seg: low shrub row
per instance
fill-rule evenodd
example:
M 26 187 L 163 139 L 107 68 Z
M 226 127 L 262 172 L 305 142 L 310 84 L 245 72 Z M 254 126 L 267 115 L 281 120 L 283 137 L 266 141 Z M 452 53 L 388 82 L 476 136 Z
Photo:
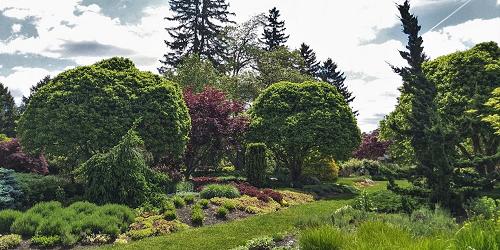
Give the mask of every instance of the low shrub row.
M 45 202 L 39 203 L 23 213 L 10 210 L 6 210 L 0 211 L 0 227 L 4 233 L 11 233 L 20 235 L 27 238 L 33 238 L 32 243 L 44 247 L 56 245 L 61 245 L 70 246 L 85 239 L 88 236 L 95 234 L 100 234 L 108 236 L 112 239 L 116 238 L 119 234 L 125 232 L 130 224 L 134 221 L 135 213 L 129 208 L 125 206 L 111 204 L 100 206 L 87 202 L 76 202 L 67 207 L 63 207 L 61 202 Z
M 260 189 L 250 185 L 251 184 L 245 183 L 234 183 L 235 186 L 239 191 L 242 195 L 246 195 L 251 197 L 255 197 L 262 201 L 266 202 L 270 200 L 271 199 L 279 203 L 283 201 L 283 196 L 278 192 L 271 189 Z

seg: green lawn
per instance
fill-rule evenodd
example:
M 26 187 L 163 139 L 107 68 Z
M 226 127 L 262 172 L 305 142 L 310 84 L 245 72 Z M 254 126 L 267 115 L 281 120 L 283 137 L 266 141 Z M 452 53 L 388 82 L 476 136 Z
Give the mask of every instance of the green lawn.
M 149 238 L 131 243 L 126 245 L 112 246 L 106 246 L 101 249 L 186 249 L 195 250 L 197 249 L 210 250 L 230 249 L 237 246 L 245 244 L 246 241 L 260 236 L 269 236 L 273 234 L 287 232 L 293 229 L 297 221 L 302 219 L 330 214 L 336 209 L 348 203 L 352 196 L 340 196 L 330 200 L 319 201 L 307 204 L 296 206 L 277 212 L 265 215 L 255 216 L 241 220 L 205 227 L 189 229 L 185 231 L 165 236 Z M 377 181 L 374 186 L 362 188 L 364 190 L 371 192 L 386 189 L 387 181 Z M 353 185 L 354 181 L 360 177 L 353 178 L 343 178 L 339 179 L 338 183 Z M 407 182 L 399 181 L 398 184 L 403 185 L 408 185 Z
M 382 190 L 386 190 L 388 181 L 375 181 L 375 185 L 366 187 L 361 187 L 363 188 L 357 187 L 361 190 L 363 190 L 370 193 Z M 348 185 L 355 186 L 354 184 L 357 180 L 365 178 L 370 178 L 368 177 L 344 177 L 338 179 L 337 183 L 341 184 L 345 184 Z M 407 187 L 411 184 L 408 181 L 404 180 L 395 180 L 396 184 L 402 187 Z

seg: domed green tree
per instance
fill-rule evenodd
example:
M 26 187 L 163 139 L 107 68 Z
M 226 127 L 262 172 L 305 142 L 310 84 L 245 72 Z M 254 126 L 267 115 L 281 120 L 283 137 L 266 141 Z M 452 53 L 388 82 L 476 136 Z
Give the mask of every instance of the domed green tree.
M 18 124 L 19 137 L 24 148 L 31 152 L 43 151 L 49 160 L 56 160 L 72 168 L 86 161 L 95 154 L 104 152 L 117 144 L 132 126 L 135 121 L 141 118 L 137 130 L 144 142 L 147 150 L 152 153 L 154 160 L 158 161 L 165 156 L 180 156 L 184 151 L 190 127 L 190 120 L 187 108 L 183 100 L 181 91 L 177 85 L 149 72 L 140 72 L 129 59 L 119 58 L 111 58 L 89 66 L 79 67 L 63 72 L 35 93 Z
M 250 128 L 249 136 L 252 141 L 263 142 L 274 154 L 280 162 L 290 169 L 292 182 L 297 183 L 300 179 L 305 159 L 313 153 L 319 153 L 324 157 L 332 157 L 339 161 L 348 158 L 359 145 L 361 140 L 360 130 L 357 126 L 353 112 L 336 88 L 326 83 L 320 82 L 306 82 L 299 84 L 287 82 L 281 82 L 272 85 L 268 88 L 258 97 L 250 111 L 252 121 Z

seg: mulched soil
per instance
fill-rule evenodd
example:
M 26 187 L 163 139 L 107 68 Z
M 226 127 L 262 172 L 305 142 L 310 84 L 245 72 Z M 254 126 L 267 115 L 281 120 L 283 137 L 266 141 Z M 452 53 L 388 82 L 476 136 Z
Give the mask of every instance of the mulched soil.
M 205 219 L 203 222 L 203 226 L 212 225 L 240 219 L 248 217 L 252 215 L 246 212 L 236 209 L 227 214 L 227 218 L 224 219 L 217 217 L 216 212 L 219 207 L 210 203 L 208 208 L 203 210 L 205 215 Z M 194 227 L 200 225 L 194 225 L 191 220 L 191 207 L 194 205 L 189 205 L 184 207 L 177 210 L 177 216 L 180 221 Z

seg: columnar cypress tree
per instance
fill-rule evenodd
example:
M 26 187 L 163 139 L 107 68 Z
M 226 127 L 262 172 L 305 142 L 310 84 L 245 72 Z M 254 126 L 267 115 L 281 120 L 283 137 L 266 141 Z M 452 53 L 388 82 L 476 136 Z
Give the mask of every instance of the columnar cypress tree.
M 349 104 L 356 98 L 352 96 L 352 92 L 350 92 L 344 82 L 346 79 L 344 73 L 337 69 L 337 64 L 333 62 L 332 58 L 329 58 L 320 66 L 316 76 L 323 81 L 329 83 L 337 88 L 338 90 L 343 96 L 346 102 Z
M 169 0 L 170 10 L 174 13 L 172 17 L 166 17 L 167 20 L 175 23 L 174 26 L 166 28 L 171 37 L 171 41 L 164 40 L 166 44 L 171 51 L 164 55 L 164 60 L 160 60 L 164 65 L 158 70 L 163 74 L 168 67 L 176 66 L 181 61 L 185 55 L 194 53 L 200 55 L 200 57 L 209 59 L 216 65 L 220 65 L 225 57 L 225 43 L 222 38 L 223 25 L 226 23 L 234 23 L 229 20 L 229 16 L 235 14 L 228 11 L 229 4 L 224 0 Z
M 265 176 L 267 164 L 266 159 L 266 145 L 262 143 L 251 143 L 247 145 L 245 157 L 245 165 L 247 176 L 247 181 L 251 184 L 255 186 L 262 186 L 265 181 Z
M 262 42 L 267 50 L 272 50 L 280 46 L 283 46 L 287 41 L 290 35 L 285 35 L 285 21 L 279 21 L 280 13 L 278 9 L 275 7 L 269 11 L 269 16 L 267 16 L 267 21 L 265 24 Z
M 307 74 L 312 76 L 316 75 L 319 69 L 320 64 L 317 61 L 316 54 L 309 46 L 304 43 L 302 43 L 300 49 L 300 53 L 302 57 L 304 60 L 305 64 L 302 70 L 301 71 L 302 74 Z
M 411 111 L 406 115 L 410 125 L 408 131 L 404 131 L 411 137 L 411 144 L 414 150 L 418 166 L 410 178 L 414 181 L 414 186 L 419 188 L 412 191 L 412 193 L 429 198 L 432 203 L 439 203 L 445 206 L 449 207 L 452 196 L 451 185 L 453 170 L 450 160 L 450 153 L 446 151 L 453 149 L 450 138 L 446 138 L 438 117 L 436 105 L 434 100 L 437 94 L 436 88 L 431 82 L 427 80 L 422 69 L 422 64 L 428 60 L 423 51 L 423 39 L 419 34 L 420 28 L 417 17 L 410 13 L 410 6 L 408 0 L 401 5 L 397 5 L 399 11 L 404 33 L 408 36 L 407 51 L 400 51 L 400 55 L 408 62 L 408 67 L 393 67 L 393 70 L 403 78 L 403 85 L 401 89 L 401 94 L 409 94 L 411 97 Z
M 15 122 L 17 115 L 16 107 L 15 104 L 14 99 L 7 87 L 0 83 L 0 134 L 4 134 L 10 137 L 15 137 Z

